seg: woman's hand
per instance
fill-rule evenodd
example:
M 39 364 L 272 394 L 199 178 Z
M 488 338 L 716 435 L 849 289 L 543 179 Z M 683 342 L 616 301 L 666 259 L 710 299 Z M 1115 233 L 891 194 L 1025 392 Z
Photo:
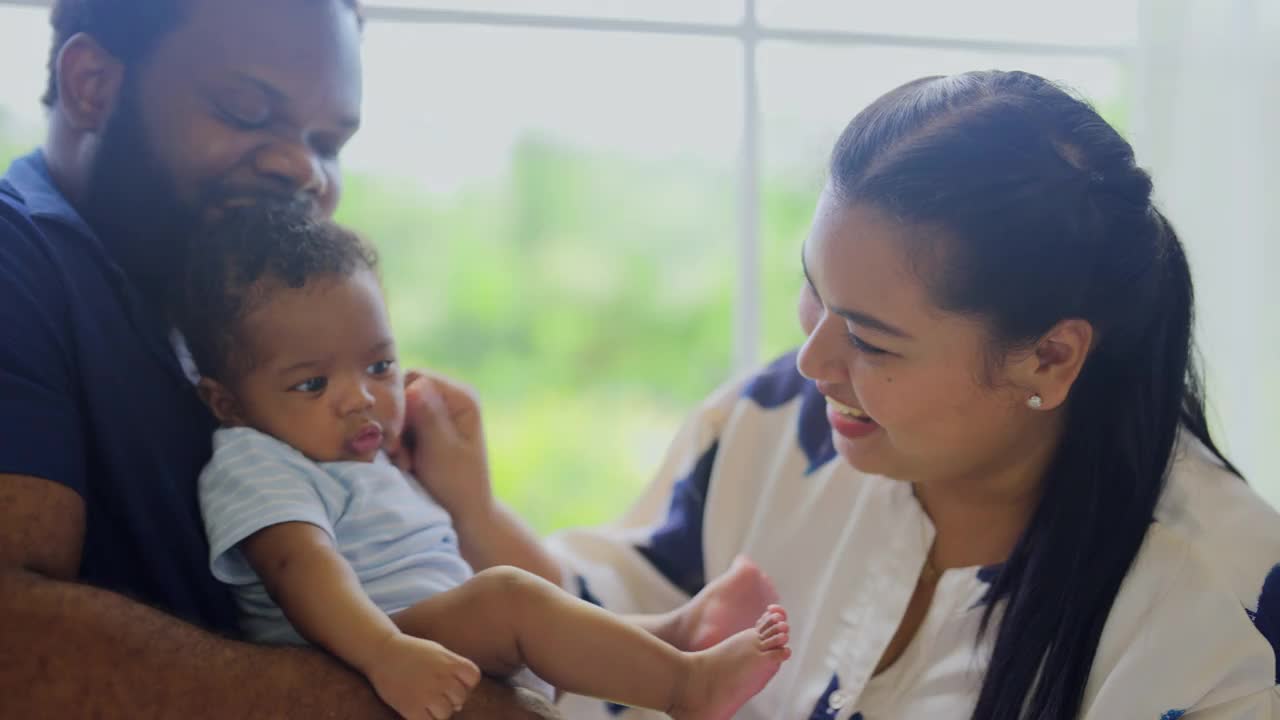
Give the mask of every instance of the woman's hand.
M 493 497 L 479 403 L 473 390 L 442 376 L 413 370 L 406 377 L 406 430 L 399 446 L 388 450 L 399 467 L 415 476 L 431 495 L 450 513 L 463 557 L 477 570 L 500 565 L 512 565 L 534 573 L 557 585 L 561 585 L 563 572 L 558 562 L 547 552 L 534 532 Z
M 495 511 L 488 469 L 487 453 L 478 400 L 474 391 L 443 376 L 420 371 L 411 371 L 406 374 L 406 427 L 400 442 L 388 449 L 392 460 L 403 470 L 413 475 L 453 517 L 457 525 L 475 526 Z

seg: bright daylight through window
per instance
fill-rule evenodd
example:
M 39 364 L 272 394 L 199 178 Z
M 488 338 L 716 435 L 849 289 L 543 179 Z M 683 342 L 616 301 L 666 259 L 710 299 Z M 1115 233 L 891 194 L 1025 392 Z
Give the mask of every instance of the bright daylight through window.
M 1103 0 L 1059 4 L 1053 13 L 1021 0 L 881 3 L 864 0 L 613 0 L 388 0 L 367 3 L 364 127 L 343 154 L 348 181 L 338 218 L 371 238 L 381 250 L 392 317 L 406 363 L 444 370 L 477 388 L 483 397 L 497 491 L 543 531 L 617 517 L 643 486 L 684 415 L 731 374 L 776 356 L 800 341 L 791 302 L 802 283 L 797 251 L 815 201 L 830 144 L 853 113 L 883 91 L 912 77 L 971 69 L 1025 69 L 1067 83 L 1092 100 L 1109 120 L 1126 127 L 1136 20 L 1131 5 Z M 42 135 L 43 68 L 48 50 L 47 6 L 37 0 L 0 0 L 0 62 L 11 71 L 0 85 L 0 165 L 34 146 Z

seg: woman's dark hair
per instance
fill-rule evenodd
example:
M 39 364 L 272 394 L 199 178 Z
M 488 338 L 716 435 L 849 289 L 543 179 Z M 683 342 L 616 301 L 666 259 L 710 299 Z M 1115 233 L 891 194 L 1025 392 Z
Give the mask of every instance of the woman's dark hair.
M 281 288 L 302 288 L 310 280 L 327 276 L 346 277 L 360 270 L 377 271 L 377 257 L 374 249 L 356 234 L 331 221 L 314 218 L 302 205 L 264 205 L 231 209 L 221 219 L 209 225 L 190 243 L 186 276 L 178 316 L 178 325 L 201 375 L 225 382 L 252 368 L 254 361 L 241 331 L 244 318 Z
M 1152 205 L 1150 176 L 1136 165 L 1131 146 L 1086 103 L 1042 78 L 1025 73 L 991 71 L 916 80 L 889 92 L 856 116 L 838 140 L 830 164 L 831 186 L 842 202 L 879 207 L 908 226 L 941 232 L 912 233 L 914 266 L 940 308 L 981 319 L 991 335 L 992 359 L 1010 349 L 1032 345 L 1063 318 L 1083 318 L 1094 327 L 1095 343 L 1067 399 L 1064 435 L 1043 481 L 1042 497 L 1031 521 L 993 582 L 981 628 L 986 633 L 997 603 L 1006 604 L 974 715 L 983 720 L 1066 720 L 1077 717 L 1099 639 L 1117 593 L 1152 522 L 1180 427 L 1184 427 L 1235 472 L 1210 439 L 1192 343 L 1193 287 L 1183 248 L 1167 219 Z
M 82 32 L 94 37 L 104 49 L 126 65 L 135 65 L 144 61 L 164 36 L 178 27 L 192 0 L 56 0 L 50 16 L 53 38 L 47 66 L 49 79 L 41 102 L 50 109 L 55 105 L 58 95 L 56 71 L 57 59 L 62 48 L 71 37 Z M 355 11 L 362 22 L 360 0 L 341 0 Z

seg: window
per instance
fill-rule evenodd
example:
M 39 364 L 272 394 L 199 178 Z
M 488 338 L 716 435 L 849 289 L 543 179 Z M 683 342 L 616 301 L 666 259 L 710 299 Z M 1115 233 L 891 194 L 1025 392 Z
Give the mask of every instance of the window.
M 733 184 L 741 101 L 738 48 L 728 38 L 374 22 L 366 36 L 366 124 L 345 155 L 352 178 L 339 217 L 375 238 L 387 261 L 384 270 L 395 328 L 409 360 L 462 377 L 482 393 L 497 490 L 543 529 L 615 515 L 636 495 L 686 409 L 731 372 L 735 221 Z M 407 54 L 423 69 L 412 82 L 399 70 Z
M 36 144 L 43 135 L 44 114 L 40 99 L 45 89 L 46 75 L 44 71 L 51 34 L 48 27 L 48 10 L 40 7 L 8 6 L 0 1 L 0 67 L 11 69 L 0 83 L 0 166 L 7 167 L 10 160 Z M 16 68 L 30 68 L 23 73 Z
M 1061 4 L 1060 16 L 1037 17 L 1016 0 L 951 3 L 779 0 L 386 0 L 367 3 L 365 126 L 344 155 L 349 184 L 338 217 L 379 244 L 394 323 L 408 362 L 449 372 L 478 388 L 483 398 L 497 491 L 542 530 L 613 519 L 636 497 L 686 413 L 723 380 L 799 343 L 792 306 L 801 281 L 797 257 L 833 140 L 857 108 L 911 76 L 987 67 L 1028 69 L 1067 82 L 1094 100 L 1111 120 L 1125 126 L 1135 10 L 1131 1 Z M 0 59 L 10 71 L 0 87 L 0 164 L 41 138 L 47 9 L 32 0 L 0 0 Z M 414 72 L 402 71 L 405 56 L 414 57 Z
M 974 42 L 976 46 L 986 42 L 1025 43 L 1031 45 L 1060 45 L 1069 48 L 1119 49 L 1136 44 L 1138 16 L 1134 3 L 1105 0 L 1075 0 L 1071 2 L 1045 2 L 1041 0 L 970 0 L 960 3 L 931 0 L 901 0 L 892 4 L 870 0 L 757 0 L 759 20 L 764 26 L 805 30 L 830 29 L 868 35 L 884 35 L 906 40 L 918 40 L 926 47 L 944 42 Z

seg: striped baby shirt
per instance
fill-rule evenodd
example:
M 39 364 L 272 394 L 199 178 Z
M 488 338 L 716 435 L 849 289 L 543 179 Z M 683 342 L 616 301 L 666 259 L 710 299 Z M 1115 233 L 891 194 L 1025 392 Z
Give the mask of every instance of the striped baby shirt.
M 199 499 L 210 546 L 210 566 L 215 577 L 233 587 L 241 617 L 241 628 L 251 640 L 274 643 L 303 643 L 237 547 L 240 542 L 261 529 L 284 522 L 307 522 L 325 531 L 354 570 L 371 601 L 390 614 L 440 592 L 454 588 L 469 579 L 473 571 L 460 554 L 457 537 L 448 514 L 414 481 L 380 455 L 374 463 L 352 462 L 315 463 L 290 446 L 256 429 L 240 427 L 219 429 L 213 437 L 213 456 L 199 477 Z

